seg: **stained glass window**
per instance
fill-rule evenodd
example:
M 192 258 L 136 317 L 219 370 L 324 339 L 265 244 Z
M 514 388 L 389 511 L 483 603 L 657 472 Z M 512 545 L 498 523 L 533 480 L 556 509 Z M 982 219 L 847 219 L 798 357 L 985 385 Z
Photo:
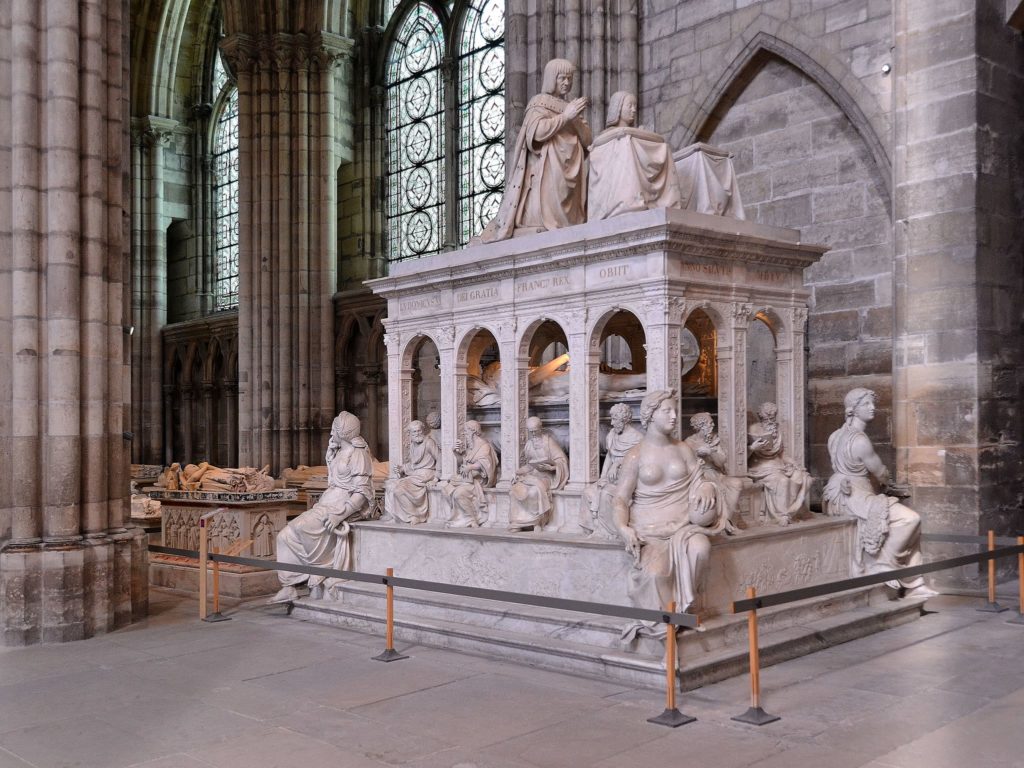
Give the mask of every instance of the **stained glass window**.
M 394 261 L 421 256 L 439 251 L 444 241 L 444 208 L 445 188 L 444 157 L 444 103 L 441 70 L 444 42 L 440 18 L 426 5 L 418 2 L 406 14 L 391 45 L 387 63 L 387 197 L 386 206 L 388 259 Z
M 231 309 L 238 306 L 239 223 L 238 218 L 238 91 L 226 78 L 218 54 L 214 74 L 214 84 L 220 86 L 218 102 L 221 106 L 215 128 L 212 152 L 213 195 L 214 207 L 214 310 Z
M 504 0 L 475 0 L 468 7 L 463 21 L 459 49 L 458 87 L 459 121 L 457 243 L 463 246 L 495 216 L 502 194 L 505 178 L 505 99 Z
M 505 184 L 505 103 L 504 0 L 468 0 L 456 18 L 441 17 L 424 2 L 384 0 L 386 12 L 403 13 L 388 48 L 386 68 L 387 108 L 386 216 L 388 261 L 397 261 L 438 252 L 447 242 L 465 246 L 495 216 Z M 446 50 L 454 56 L 451 67 L 442 66 Z M 446 137 L 454 137 L 454 147 L 446 147 Z

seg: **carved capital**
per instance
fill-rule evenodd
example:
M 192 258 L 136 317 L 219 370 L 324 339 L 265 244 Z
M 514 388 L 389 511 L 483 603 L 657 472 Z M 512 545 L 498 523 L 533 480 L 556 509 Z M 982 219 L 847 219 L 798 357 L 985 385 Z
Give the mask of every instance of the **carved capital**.
M 192 118 L 201 120 L 209 118 L 212 114 L 213 110 L 212 104 L 205 102 L 203 103 L 198 103 L 192 106 L 191 111 Z
M 179 125 L 178 121 L 151 115 L 144 118 L 133 127 L 133 138 L 143 149 L 147 150 L 159 147 L 166 147 L 170 145 L 175 128 Z
M 242 72 L 250 72 L 254 70 L 259 60 L 258 49 L 259 47 L 256 40 L 248 36 L 240 34 L 234 34 L 223 39 L 219 44 L 226 65 L 230 72 L 236 75 Z
M 736 302 L 731 305 L 731 313 L 734 323 L 739 324 L 744 324 L 748 323 L 753 312 L 753 308 L 751 303 L 741 302 Z

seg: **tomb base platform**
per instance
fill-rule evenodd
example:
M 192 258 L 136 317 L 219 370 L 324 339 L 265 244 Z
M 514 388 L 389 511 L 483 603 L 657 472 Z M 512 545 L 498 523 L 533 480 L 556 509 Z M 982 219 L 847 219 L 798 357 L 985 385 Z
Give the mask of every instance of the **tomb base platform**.
M 241 555 L 274 561 L 276 554 L 276 535 L 286 524 L 287 517 L 296 505 L 296 491 L 292 489 L 242 493 L 202 491 L 170 491 L 159 489 L 146 489 L 148 495 L 159 500 L 162 506 L 161 529 L 163 547 L 191 550 L 199 550 L 199 518 L 214 513 L 206 520 L 210 552 L 223 551 L 240 541 L 252 542 Z M 222 563 L 220 579 L 220 595 L 230 598 L 242 599 L 275 593 L 280 587 L 275 572 Z M 150 566 L 150 585 L 181 593 L 198 594 L 198 560 L 191 558 L 153 554 Z
M 149 582 L 152 586 L 195 597 L 199 591 L 199 574 L 198 559 L 152 553 L 149 559 Z M 232 600 L 242 600 L 276 593 L 281 588 L 276 572 L 225 563 L 220 567 L 220 593 L 222 597 Z M 212 563 L 208 575 L 208 589 L 212 590 Z
M 619 543 L 554 533 L 510 533 L 491 528 L 452 531 L 430 523 L 418 526 L 363 521 L 353 525 L 354 569 L 379 574 L 392 566 L 399 577 L 630 606 L 626 588 L 632 561 Z M 628 620 L 398 588 L 395 593 L 396 643 L 417 643 L 518 660 L 537 667 L 619 680 L 656 689 L 664 685 L 664 641 L 644 635 L 623 641 Z M 746 585 L 753 584 L 760 595 L 849 577 L 855 523 L 851 520 L 818 518 L 784 527 L 768 526 L 749 528 L 737 536 L 713 540 L 703 632 L 687 631 L 680 634 L 681 685 L 689 689 L 747 671 L 747 614 L 731 615 L 730 602 L 743 597 Z M 768 665 L 880 630 L 920 616 L 921 599 L 892 600 L 886 588 L 876 586 L 759 611 L 762 663 Z M 351 582 L 342 587 L 340 600 L 302 598 L 293 605 L 294 617 L 383 634 L 384 587 Z

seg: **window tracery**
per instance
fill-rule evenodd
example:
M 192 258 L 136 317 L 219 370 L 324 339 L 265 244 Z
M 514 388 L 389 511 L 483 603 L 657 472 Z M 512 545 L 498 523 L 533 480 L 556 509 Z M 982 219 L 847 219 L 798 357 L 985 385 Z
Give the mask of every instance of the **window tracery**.
M 238 306 L 239 234 L 238 174 L 239 159 L 238 146 L 238 88 L 229 80 L 219 53 L 214 55 L 213 90 L 219 110 L 216 114 L 212 148 L 212 181 L 214 217 L 214 311 L 232 309 Z
M 386 97 L 386 250 L 388 262 L 435 254 L 450 244 L 465 245 L 495 216 L 505 182 L 505 55 L 504 51 L 505 13 L 503 0 L 470 0 L 453 16 L 420 0 L 408 6 L 386 45 L 385 79 Z M 392 0 L 384 0 L 388 16 L 400 11 Z

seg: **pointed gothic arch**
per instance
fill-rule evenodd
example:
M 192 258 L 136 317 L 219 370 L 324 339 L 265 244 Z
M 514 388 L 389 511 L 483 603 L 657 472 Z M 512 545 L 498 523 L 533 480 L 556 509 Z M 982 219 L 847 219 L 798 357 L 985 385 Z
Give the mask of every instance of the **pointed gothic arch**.
M 701 103 L 697 113 L 704 118 L 697 123 L 690 138 L 693 142 L 707 140 L 746 87 L 771 59 L 780 60 L 796 69 L 821 88 L 850 122 L 864 143 L 877 169 L 890 211 L 892 210 L 892 163 L 884 144 L 856 98 L 828 69 L 807 53 L 774 35 L 760 31 L 739 52 L 711 88 Z

